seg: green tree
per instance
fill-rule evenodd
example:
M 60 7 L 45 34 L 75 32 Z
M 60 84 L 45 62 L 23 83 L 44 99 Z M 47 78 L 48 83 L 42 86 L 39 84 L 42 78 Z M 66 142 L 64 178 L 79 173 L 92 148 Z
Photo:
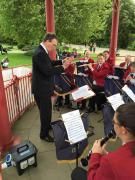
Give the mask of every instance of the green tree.
M 0 3 L 0 30 L 4 37 L 7 38 L 13 39 L 15 41 L 19 44 L 36 44 L 43 35 L 45 31 L 45 27 L 44 8 L 44 1 L 30 0 L 20 0 L 22 1 L 14 0 L 7 1 L 5 0 L 1 0 Z
M 62 1 L 64 0 L 57 0 L 59 1 L 55 1 L 56 22 L 56 31 L 61 40 L 64 40 L 68 42 L 77 43 L 87 42 L 92 39 L 96 40 L 102 37 L 106 27 L 106 20 L 111 10 L 111 0 L 101 0 L 103 1 L 98 0 L 88 1 L 90 0 L 80 1 L 75 0 L 75 1 L 68 0 Z
M 130 38 L 131 34 L 134 34 L 135 30 L 135 5 L 132 0 L 121 0 L 120 18 L 119 21 L 119 31 L 118 42 L 118 46 L 122 48 L 127 48 L 130 42 Z M 110 40 L 111 27 L 112 19 L 112 15 L 111 12 L 108 18 L 106 31 L 105 35 L 106 43 L 108 44 Z

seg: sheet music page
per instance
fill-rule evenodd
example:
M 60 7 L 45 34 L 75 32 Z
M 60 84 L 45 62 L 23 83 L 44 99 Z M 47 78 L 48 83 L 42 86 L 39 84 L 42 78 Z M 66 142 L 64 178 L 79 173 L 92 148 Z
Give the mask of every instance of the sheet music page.
M 94 96 L 96 94 L 91 90 L 89 90 L 89 86 L 88 85 L 84 85 L 86 86 L 83 86 L 72 92 L 72 96 L 74 100 L 77 100 L 81 98 L 86 99 L 86 98 Z
M 112 79 L 116 79 L 116 80 L 120 78 L 118 76 L 108 75 L 107 78 Z
M 118 65 L 116 65 L 115 68 L 126 70 L 126 68 L 124 67 L 122 67 Z
M 126 85 L 121 89 L 125 92 L 126 92 L 126 93 L 135 103 L 135 95 L 131 89 Z
M 62 118 L 64 122 L 64 124 L 66 128 L 67 133 L 69 142 L 71 143 L 69 144 L 72 144 L 82 141 L 82 140 L 87 138 L 87 135 L 85 130 L 84 127 L 80 114 L 79 110 L 74 110 L 76 111 L 67 112 L 69 113 L 62 114 Z
M 120 94 L 120 93 L 113 95 L 109 97 L 107 97 L 108 100 L 111 104 L 114 110 L 116 111 L 116 110 L 120 105 L 124 104 L 124 102 L 121 95 Z

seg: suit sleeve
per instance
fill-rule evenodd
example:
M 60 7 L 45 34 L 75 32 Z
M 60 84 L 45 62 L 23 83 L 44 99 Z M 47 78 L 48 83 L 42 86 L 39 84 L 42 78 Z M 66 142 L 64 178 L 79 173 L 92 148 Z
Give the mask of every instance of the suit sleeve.
M 52 60 L 51 62 L 52 66 L 62 65 L 62 60 Z
M 92 154 L 91 157 L 89 164 L 88 172 L 88 176 L 87 174 L 88 178 L 86 179 L 91 180 L 114 180 L 115 178 L 113 170 L 110 164 L 109 163 L 108 158 L 107 160 L 106 156 L 101 156 L 100 154 L 94 153 L 96 154 Z
M 41 53 L 39 53 L 39 54 L 33 57 L 33 61 L 36 66 L 38 67 L 39 71 L 45 75 L 46 76 L 51 76 L 55 74 L 62 74 L 60 73 L 64 72 L 64 68 L 61 66 L 58 67 L 52 66 L 52 63 L 47 54 Z

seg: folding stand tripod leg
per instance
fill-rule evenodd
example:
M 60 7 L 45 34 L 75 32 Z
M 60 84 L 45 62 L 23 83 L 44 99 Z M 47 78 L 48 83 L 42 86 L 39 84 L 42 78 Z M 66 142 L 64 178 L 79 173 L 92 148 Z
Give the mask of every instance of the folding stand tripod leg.
M 79 143 L 77 143 L 75 144 L 76 150 L 76 169 L 78 166 L 78 162 L 79 154 L 78 149 L 79 151 Z

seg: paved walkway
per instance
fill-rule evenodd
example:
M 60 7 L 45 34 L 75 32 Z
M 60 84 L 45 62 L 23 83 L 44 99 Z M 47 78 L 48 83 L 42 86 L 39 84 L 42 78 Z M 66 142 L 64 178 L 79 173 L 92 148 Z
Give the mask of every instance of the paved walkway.
M 31 167 L 25 171 L 25 172 L 22 176 L 18 176 L 17 172 L 15 167 L 11 167 L 7 169 L 4 170 L 3 173 L 4 180 L 56 180 L 70 180 L 70 176 L 72 171 L 75 167 L 75 164 L 58 164 L 56 158 L 55 151 L 55 147 L 53 143 L 49 143 L 41 141 L 39 138 L 39 115 L 38 110 L 36 106 L 34 106 L 34 107 L 26 111 L 22 117 L 16 122 L 13 129 L 14 133 L 20 135 L 24 140 L 28 139 L 34 143 L 38 149 L 38 153 L 37 157 L 38 161 L 38 167 L 36 168 Z M 102 122 L 98 123 L 97 121 L 102 118 L 101 113 L 95 114 L 97 113 L 93 113 L 89 115 L 89 123 L 91 123 L 95 128 L 95 135 L 91 137 L 90 136 L 89 142 L 90 148 L 93 143 L 94 140 L 103 137 L 103 124 Z M 118 144 L 119 143 L 114 142 L 110 144 L 107 146 L 112 150 L 116 148 Z M 53 112 L 53 118 L 54 120 L 58 119 L 59 115 L 60 115 L 58 111 Z M 61 113 L 68 112 L 71 110 L 63 108 Z

